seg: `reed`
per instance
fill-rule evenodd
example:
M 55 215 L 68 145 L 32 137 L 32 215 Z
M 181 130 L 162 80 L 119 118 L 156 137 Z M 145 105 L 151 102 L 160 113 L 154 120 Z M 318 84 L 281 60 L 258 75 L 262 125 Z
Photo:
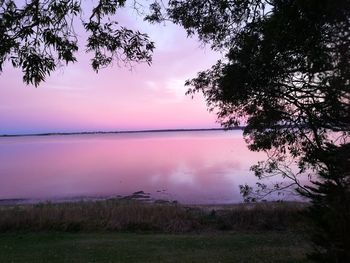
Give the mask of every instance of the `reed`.
M 150 203 L 128 200 L 105 200 L 99 201 L 56 203 L 43 203 L 30 205 L 0 206 L 0 232 L 23 231 L 64 231 L 68 232 L 81 231 L 118 231 L 125 232 L 145 231 L 171 233 L 183 233 L 205 231 L 236 230 L 282 230 L 295 228 L 303 225 L 302 213 L 307 205 L 296 203 L 284 203 L 246 204 L 227 206 L 187 206 L 169 203 L 164 204 Z

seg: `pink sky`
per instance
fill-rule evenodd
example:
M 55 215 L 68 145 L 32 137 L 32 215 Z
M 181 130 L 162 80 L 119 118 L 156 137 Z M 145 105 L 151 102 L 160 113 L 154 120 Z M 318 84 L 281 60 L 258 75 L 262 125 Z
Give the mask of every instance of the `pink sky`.
M 115 66 L 102 70 L 96 75 L 90 67 L 89 62 L 91 55 L 79 54 L 77 63 L 59 69 L 37 88 L 33 86 L 26 86 L 22 81 L 22 75 L 20 70 L 16 70 L 7 65 L 0 76 L 0 134 L 8 134 L 77 131 L 154 129 L 175 128 L 196 128 L 219 127 L 215 120 L 215 115 L 208 112 L 203 98 L 199 94 L 193 99 L 189 96 L 184 95 L 187 88 L 183 85 L 185 80 L 195 76 L 197 72 L 209 68 L 220 56 L 212 52 L 209 47 L 201 48 L 196 39 L 188 39 L 183 29 L 174 25 L 149 25 L 131 13 L 122 12 L 119 21 L 149 34 L 156 44 L 152 65 L 138 64 L 132 69 Z

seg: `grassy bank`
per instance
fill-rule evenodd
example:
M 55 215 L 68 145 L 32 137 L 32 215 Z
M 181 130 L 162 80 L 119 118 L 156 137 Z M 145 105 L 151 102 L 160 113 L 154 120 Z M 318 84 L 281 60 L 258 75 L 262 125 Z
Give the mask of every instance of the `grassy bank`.
M 271 203 L 209 206 L 188 206 L 170 203 L 155 204 L 126 200 L 107 200 L 94 202 L 51 203 L 28 205 L 0 206 L 0 263 L 42 263 L 70 262 L 77 263 L 97 262 L 101 263 L 136 262 L 281 262 L 307 262 L 305 256 L 309 251 L 309 246 L 304 236 L 304 226 L 302 213 L 307 205 L 298 203 Z
M 60 203 L 56 204 L 50 203 L 30 205 L 0 206 L 0 232 L 23 231 L 63 231 L 67 232 L 86 231 L 117 231 L 122 232 L 149 231 L 155 233 L 183 233 L 228 230 L 244 231 L 249 230 L 259 231 L 272 230 L 289 230 L 302 227 L 302 218 L 301 213 L 305 208 L 305 204 L 295 203 L 276 203 L 246 204 L 226 206 L 185 206 L 177 204 L 164 204 L 144 203 L 135 201 L 105 200 L 106 201 Z
M 170 235 L 166 234 L 156 234 L 150 235 L 130 233 L 57 233 L 53 232 L 45 233 L 34 233 L 18 234 L 12 233 L 0 234 L 0 262 L 5 263 L 13 262 L 18 263 L 84 263 L 93 262 L 106 263 L 131 262 L 135 263 L 160 262 L 199 262 L 238 262 L 242 263 L 267 262 L 288 262 L 292 263 L 306 262 L 305 255 L 308 251 L 308 246 L 299 235 L 291 232 L 285 232 L 281 234 L 275 231 L 269 231 L 262 233 L 249 233 L 193 234 Z

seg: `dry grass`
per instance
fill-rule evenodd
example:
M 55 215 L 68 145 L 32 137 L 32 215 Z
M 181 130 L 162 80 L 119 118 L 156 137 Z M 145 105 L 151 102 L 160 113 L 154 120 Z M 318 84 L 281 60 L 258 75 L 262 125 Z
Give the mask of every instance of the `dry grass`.
M 146 231 L 170 233 L 182 233 L 202 231 L 233 230 L 283 230 L 302 226 L 302 218 L 301 213 L 305 208 L 305 204 L 293 203 L 271 203 L 250 205 L 245 204 L 230 206 L 185 206 L 177 204 L 162 204 L 146 203 L 135 201 L 107 200 L 99 201 L 61 203 L 56 204 L 50 203 L 32 205 L 0 206 L 0 232 L 19 231 L 116 231 Z

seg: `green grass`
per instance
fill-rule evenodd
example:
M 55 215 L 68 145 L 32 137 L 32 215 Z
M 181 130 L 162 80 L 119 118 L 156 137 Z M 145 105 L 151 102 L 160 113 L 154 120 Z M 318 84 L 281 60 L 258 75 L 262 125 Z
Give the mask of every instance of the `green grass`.
M 113 233 L 65 233 L 61 232 L 17 233 L 6 233 L 0 234 L 0 263 L 7 263 L 57 263 L 84 263 L 97 262 L 101 263 L 136 262 L 144 263 L 151 262 L 199 262 L 203 263 L 208 262 L 235 262 L 239 263 L 270 262 L 280 262 L 289 263 L 306 262 L 305 255 L 308 251 L 308 246 L 300 235 L 290 232 L 267 231 L 258 233 L 241 233 L 229 232 L 221 233 L 183 234 L 179 235 L 159 234 Z

